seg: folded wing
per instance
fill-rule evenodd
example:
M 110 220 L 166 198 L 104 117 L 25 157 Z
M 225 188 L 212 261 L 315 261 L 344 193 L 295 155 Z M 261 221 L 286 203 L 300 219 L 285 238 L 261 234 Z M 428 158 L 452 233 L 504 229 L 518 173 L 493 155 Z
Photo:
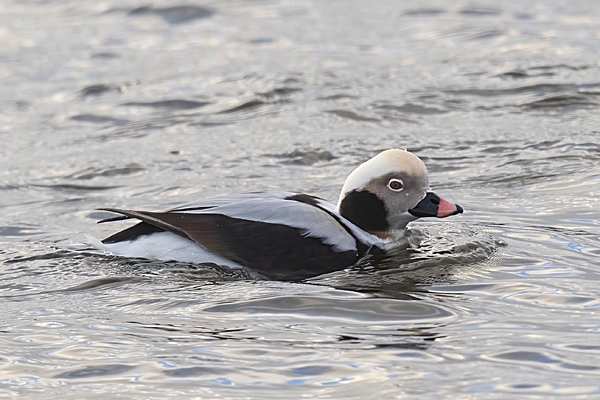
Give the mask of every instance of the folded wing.
M 153 212 L 113 209 L 105 209 L 142 222 L 105 239 L 104 244 L 133 240 L 141 236 L 163 231 L 171 232 L 194 242 L 211 252 L 257 271 L 272 279 L 299 279 L 337 270 L 358 262 L 359 254 L 356 238 L 339 222 L 334 214 L 318 206 L 323 200 L 309 196 L 280 193 L 224 196 L 186 205 L 167 212 Z

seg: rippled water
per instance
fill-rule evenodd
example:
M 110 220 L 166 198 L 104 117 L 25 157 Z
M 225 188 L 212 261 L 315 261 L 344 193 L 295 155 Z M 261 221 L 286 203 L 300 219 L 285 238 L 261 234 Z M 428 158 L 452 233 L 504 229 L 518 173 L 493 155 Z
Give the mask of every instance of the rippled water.
M 0 177 L 0 396 L 122 398 L 297 398 L 301 396 L 348 398 L 543 398 L 553 395 L 582 399 L 600 395 L 600 274 L 600 65 L 598 61 L 600 3 L 596 1 L 389 1 L 229 1 L 206 3 L 107 1 L 4 2 L 0 9 Z M 76 255 L 60 250 L 61 245 L 85 240 L 84 232 L 102 238 L 117 229 L 114 224 L 96 225 L 99 206 L 159 210 L 198 198 L 224 193 L 263 190 L 295 190 L 335 200 L 347 174 L 359 163 L 389 147 L 406 147 L 426 161 L 434 190 L 465 207 L 466 214 L 444 220 L 413 223 L 409 248 L 377 262 L 297 283 L 259 281 L 219 267 Z

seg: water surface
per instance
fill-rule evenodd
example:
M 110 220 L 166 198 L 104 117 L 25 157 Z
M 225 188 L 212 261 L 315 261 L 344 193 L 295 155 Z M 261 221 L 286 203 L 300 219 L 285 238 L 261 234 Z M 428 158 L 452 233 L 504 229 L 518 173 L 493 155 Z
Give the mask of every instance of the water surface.
M 0 10 L 0 76 L 4 87 L 0 99 L 0 302 L 0 392 L 2 396 L 105 398 L 297 398 L 301 396 L 347 398 L 587 398 L 600 395 L 599 295 L 600 243 L 600 67 L 597 56 L 600 20 L 600 3 L 593 1 L 448 2 L 368 1 L 229 1 L 205 3 L 109 1 L 7 2 Z M 59 247 L 85 239 L 85 233 L 101 238 L 126 225 L 94 224 L 105 214 L 94 209 L 112 207 L 160 210 L 203 197 L 232 192 L 280 190 L 307 192 L 335 201 L 346 176 L 357 164 L 392 146 L 410 149 L 426 162 L 434 191 L 466 208 L 462 216 L 411 224 L 410 248 L 375 263 L 295 283 L 263 281 L 213 265 L 192 265 L 70 254 Z

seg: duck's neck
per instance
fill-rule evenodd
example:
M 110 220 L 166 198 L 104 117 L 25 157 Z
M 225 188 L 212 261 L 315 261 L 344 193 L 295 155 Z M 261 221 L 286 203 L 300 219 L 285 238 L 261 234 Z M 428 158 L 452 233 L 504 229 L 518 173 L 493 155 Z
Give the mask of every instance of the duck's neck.
M 379 237 L 386 236 L 390 230 L 390 226 L 387 219 L 388 212 L 382 200 L 371 192 L 364 190 L 360 191 L 354 190 L 345 195 L 338 204 L 338 210 L 340 215 L 362 229 Z
M 381 239 L 386 242 L 394 242 L 404 237 L 406 233 L 406 229 L 391 229 L 386 231 L 382 231 L 368 232 L 371 234 Z

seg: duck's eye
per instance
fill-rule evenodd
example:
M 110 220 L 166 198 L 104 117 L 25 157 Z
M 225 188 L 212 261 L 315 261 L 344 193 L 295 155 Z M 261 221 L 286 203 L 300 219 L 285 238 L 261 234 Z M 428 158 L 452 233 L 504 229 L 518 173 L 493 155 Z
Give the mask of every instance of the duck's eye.
M 402 180 L 394 178 L 389 181 L 388 186 L 390 189 L 396 192 L 399 192 L 403 190 L 404 189 L 404 185 Z

